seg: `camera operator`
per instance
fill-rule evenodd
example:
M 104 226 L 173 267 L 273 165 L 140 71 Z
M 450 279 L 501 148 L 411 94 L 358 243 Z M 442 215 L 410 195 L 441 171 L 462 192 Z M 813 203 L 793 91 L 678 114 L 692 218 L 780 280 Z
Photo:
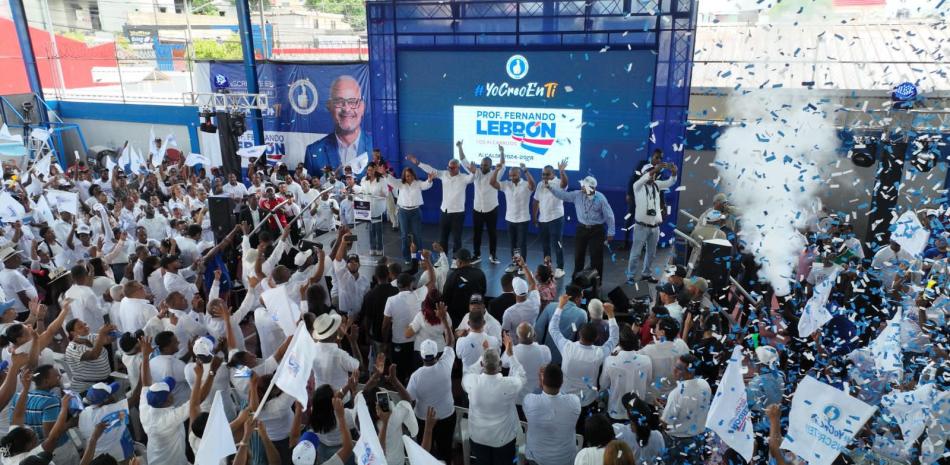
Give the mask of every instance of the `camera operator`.
M 669 188 L 676 182 L 677 168 L 673 163 L 659 163 L 654 165 L 648 165 L 643 168 L 641 177 L 633 185 L 635 207 L 633 233 L 633 241 L 629 256 L 627 272 L 628 282 L 632 283 L 640 280 L 641 276 L 645 275 L 644 279 L 653 283 L 657 282 L 653 272 L 650 267 L 654 258 L 659 236 L 663 215 L 661 200 L 664 190 Z M 656 179 L 664 169 L 669 169 L 671 173 L 670 178 L 663 180 Z M 643 264 L 639 261 L 644 248 L 646 249 Z

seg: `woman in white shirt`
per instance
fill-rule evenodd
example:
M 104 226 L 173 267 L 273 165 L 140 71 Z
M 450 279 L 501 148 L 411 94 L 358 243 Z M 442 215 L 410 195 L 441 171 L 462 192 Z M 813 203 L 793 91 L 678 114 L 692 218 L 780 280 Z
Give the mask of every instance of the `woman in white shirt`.
M 614 431 L 617 439 L 626 443 L 633 455 L 633 465 L 653 465 L 659 461 L 665 448 L 665 441 L 661 432 L 659 417 L 654 407 L 630 392 L 622 397 L 622 403 L 626 408 L 631 425 L 615 424 Z
M 605 450 L 606 446 L 614 439 L 614 432 L 611 424 L 608 418 L 600 413 L 586 418 L 584 432 L 584 442 L 586 447 L 580 450 L 575 457 L 574 465 L 604 465 Z
M 441 301 L 441 293 L 436 289 L 430 289 L 422 304 L 420 312 L 416 314 L 405 331 L 406 338 L 414 338 L 414 350 L 420 359 L 419 353 L 423 340 L 433 340 L 438 345 L 438 353 L 441 353 L 446 345 L 452 346 L 454 339 L 452 329 L 453 325 L 445 303 Z
M 421 240 L 422 218 L 420 208 L 423 203 L 422 192 L 432 187 L 432 180 L 435 176 L 435 172 L 429 173 L 427 181 L 419 181 L 412 168 L 407 167 L 402 170 L 401 179 L 397 181 L 394 177 L 388 175 L 384 178 L 388 186 L 392 187 L 397 198 L 397 204 L 399 208 L 399 214 L 400 235 L 402 246 L 402 253 L 404 260 L 407 265 L 411 264 L 410 247 L 410 242 L 417 243 Z

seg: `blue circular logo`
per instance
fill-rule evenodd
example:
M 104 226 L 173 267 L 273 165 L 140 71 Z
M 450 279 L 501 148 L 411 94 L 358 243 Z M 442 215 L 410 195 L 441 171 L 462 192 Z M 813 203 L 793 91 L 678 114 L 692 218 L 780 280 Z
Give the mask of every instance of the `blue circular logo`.
M 839 408 L 833 405 L 829 405 L 825 407 L 823 412 L 830 421 L 835 421 L 840 417 L 841 413 Z
M 214 77 L 214 87 L 218 89 L 226 89 L 230 86 L 228 78 L 222 74 L 216 74 Z
M 506 67 L 506 71 L 510 78 L 517 80 L 524 78 L 528 72 L 529 66 L 527 59 L 521 55 L 513 55 L 507 60 Z
M 918 90 L 915 84 L 908 82 L 903 82 L 894 88 L 892 95 L 895 100 L 900 101 L 907 101 L 912 100 L 916 98 L 918 94 Z

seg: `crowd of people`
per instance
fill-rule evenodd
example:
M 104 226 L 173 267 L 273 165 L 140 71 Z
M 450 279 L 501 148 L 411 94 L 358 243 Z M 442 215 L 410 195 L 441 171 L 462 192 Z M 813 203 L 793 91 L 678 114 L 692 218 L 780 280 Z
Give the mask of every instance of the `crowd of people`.
M 840 216 L 828 212 L 814 221 L 787 294 L 759 278 L 754 255 L 741 241 L 742 215 L 719 193 L 691 233 L 694 240 L 725 239 L 734 249 L 721 266 L 736 282 L 693 276 L 702 251 L 663 267 L 654 263 L 659 227 L 664 220 L 664 190 L 675 183 L 677 171 L 659 152 L 633 176 L 628 197 L 633 238 L 627 272 L 632 281 L 655 281 L 651 301 L 621 312 L 595 292 L 585 268 L 604 273 L 604 247 L 615 234 L 614 213 L 591 175 L 572 188 L 563 165 L 545 167 L 538 182 L 525 167 L 506 167 L 503 149 L 497 166 L 489 158 L 470 164 L 458 143 L 459 154 L 442 171 L 408 156 L 399 178 L 379 151 L 361 174 L 348 165 L 315 171 L 253 161 L 246 176 L 170 159 L 142 173 L 77 164 L 68 168 L 4 168 L 5 192 L 23 214 L 3 223 L 0 248 L 0 368 L 4 376 L 0 391 L 0 453 L 4 464 L 193 464 L 204 441 L 223 441 L 220 429 L 206 435 L 221 407 L 237 451 L 220 463 L 295 464 L 407 463 L 406 435 L 442 463 L 566 465 L 797 463 L 813 460 L 782 449 L 782 437 L 792 426 L 792 400 L 799 382 L 810 377 L 880 409 L 865 424 L 853 424 L 832 464 L 946 464 L 950 413 L 947 365 L 947 213 L 942 209 L 920 214 L 932 244 L 918 257 L 902 249 L 898 240 L 872 251 Z M 740 363 L 755 444 L 752 457 L 743 457 L 707 422 L 730 363 Z M 305 403 L 271 383 L 280 367 L 294 363 L 294 329 L 301 321 L 316 347 Z M 489 266 L 500 265 L 497 247 L 499 193 L 504 193 L 512 264 L 500 274 L 501 294 L 492 297 L 480 263 L 483 231 L 487 229 Z M 438 239 L 426 248 L 419 208 L 436 179 L 442 190 Z M 562 246 L 566 203 L 574 203 L 576 223 L 574 275 L 566 277 Z M 888 396 L 913 394 L 925 386 L 930 396 L 910 420 L 888 410 Z M 357 202 L 369 201 L 369 265 L 354 251 Z M 213 228 L 209 207 L 215 197 L 232 199 L 233 230 Z M 474 250 L 461 246 L 468 184 L 474 184 Z M 882 335 L 894 320 L 899 325 L 896 362 L 882 366 Z M 538 223 L 544 255 L 528 266 L 528 223 Z M 384 256 L 385 221 L 400 232 L 400 258 Z M 355 441 L 377 436 L 386 456 L 369 459 Z M 372 432 L 357 417 L 364 402 L 376 427 Z M 829 318 L 810 325 L 819 306 Z

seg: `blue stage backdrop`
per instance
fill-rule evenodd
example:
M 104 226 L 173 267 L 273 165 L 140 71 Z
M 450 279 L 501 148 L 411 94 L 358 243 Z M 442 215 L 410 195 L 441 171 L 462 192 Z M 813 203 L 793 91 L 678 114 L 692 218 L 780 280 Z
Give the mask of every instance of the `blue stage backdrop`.
M 624 198 L 627 183 L 636 164 L 645 158 L 651 132 L 651 112 L 656 56 L 648 50 L 600 52 L 578 51 L 404 51 L 398 52 L 400 146 L 404 154 L 414 154 L 423 161 L 443 169 L 449 159 L 458 156 L 454 143 L 462 139 L 467 159 L 477 162 L 484 156 L 497 157 L 499 144 L 504 145 L 507 166 L 515 166 L 524 161 L 538 180 L 541 167 L 567 159 L 572 190 L 583 176 L 592 175 L 598 179 L 600 189 L 610 198 L 620 230 L 626 210 Z M 441 188 L 437 186 L 426 193 L 424 216 L 428 222 L 437 219 Z
M 265 141 L 268 146 L 268 158 L 272 161 L 282 161 L 292 169 L 300 162 L 304 162 L 304 153 L 307 146 L 334 132 L 335 124 L 334 118 L 327 106 L 331 85 L 339 76 L 352 76 L 359 84 L 363 102 L 360 126 L 366 142 L 360 145 L 372 148 L 371 135 L 371 113 L 369 108 L 370 94 L 367 64 L 309 64 L 265 63 L 258 65 L 259 86 L 260 92 L 269 95 L 269 108 L 263 112 L 264 119 Z M 246 92 L 246 83 L 243 64 L 212 62 L 210 68 L 210 78 L 214 87 L 215 76 L 222 75 L 228 79 L 232 92 Z M 253 146 L 252 131 L 247 131 L 241 138 L 241 147 Z

